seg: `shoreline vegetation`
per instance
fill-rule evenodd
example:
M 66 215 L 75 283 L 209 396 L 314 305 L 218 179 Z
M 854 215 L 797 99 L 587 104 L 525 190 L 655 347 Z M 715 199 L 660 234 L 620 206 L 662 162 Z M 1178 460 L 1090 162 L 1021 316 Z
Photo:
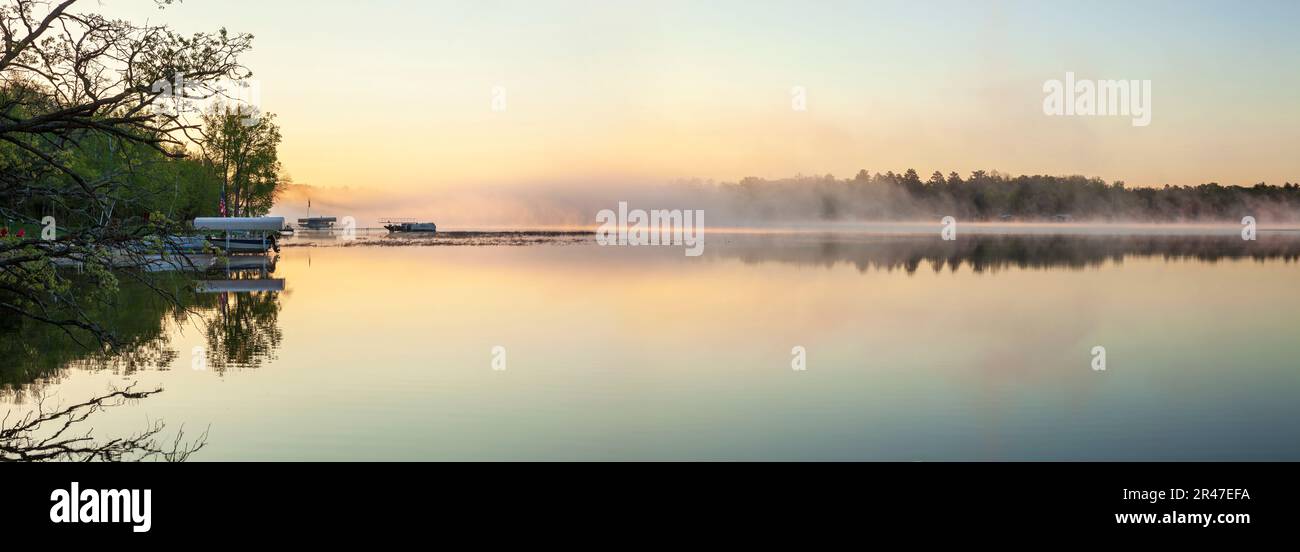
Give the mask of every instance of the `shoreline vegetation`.
M 15 0 L 0 6 L 0 30 L 5 38 L 0 56 L 0 266 L 0 348 L 28 352 L 47 337 L 56 342 L 66 357 L 102 360 L 131 354 L 156 331 L 157 321 L 119 326 L 112 322 L 134 310 L 184 311 L 184 294 L 194 287 L 192 281 L 177 292 L 164 278 L 144 270 L 118 270 L 123 253 L 140 257 L 137 267 L 163 252 L 163 239 L 189 231 L 184 221 L 205 214 L 252 216 L 263 215 L 286 185 L 276 152 L 281 137 L 273 115 L 241 103 L 232 90 L 253 76 L 239 60 L 251 50 L 253 36 L 220 29 L 185 35 L 159 23 L 116 20 L 93 12 L 92 2 Z M 144 399 L 153 393 L 117 393 L 0 426 L 0 460 L 62 460 L 185 459 L 196 448 L 181 442 L 180 431 L 169 450 L 155 439 L 162 429 L 161 421 L 133 437 L 97 441 L 81 429 L 67 440 L 31 438 L 50 420 L 76 428 L 107 406 Z M 140 289 L 158 304 L 145 310 L 138 302 L 122 303 L 124 289 Z M 160 351 L 147 346 L 142 354 L 148 357 Z M 175 0 L 155 0 L 161 10 Z M 41 341 L 23 341 L 35 330 Z M 60 447 L 53 451 L 42 448 L 53 441 Z
M 142 257 L 130 266 L 147 266 L 147 258 L 162 253 L 164 239 L 193 232 L 187 221 L 199 216 L 258 216 L 266 213 L 288 184 L 277 157 L 280 134 L 274 115 L 239 101 L 232 90 L 253 75 L 239 60 L 252 49 L 252 35 L 219 30 L 183 35 L 162 24 L 129 22 L 75 9 L 88 5 L 74 0 L 56 2 L 22 1 L 0 6 L 0 28 L 6 37 L 0 61 L 0 256 L 0 328 L 11 331 L 25 324 L 52 325 L 83 346 L 114 350 L 124 343 L 92 313 L 114 296 L 124 281 L 138 282 L 176 305 L 176 295 L 158 284 L 156 276 L 140 270 L 118 270 L 124 254 Z

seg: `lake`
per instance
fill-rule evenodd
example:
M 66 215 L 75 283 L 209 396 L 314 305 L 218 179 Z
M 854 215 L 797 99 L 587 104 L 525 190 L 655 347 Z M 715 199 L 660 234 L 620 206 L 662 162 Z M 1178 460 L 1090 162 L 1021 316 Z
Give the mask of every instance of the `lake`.
M 1233 233 L 970 233 L 945 243 L 937 233 L 814 231 L 709 233 L 702 257 L 686 257 L 681 247 L 600 247 L 589 236 L 564 233 L 502 238 L 496 235 L 389 242 L 369 237 L 350 244 L 296 237 L 265 274 L 206 275 L 208 292 L 191 297 L 184 313 L 127 288 L 115 324 L 136 339 L 131 354 L 88 360 L 53 336 L 8 335 L 0 407 L 22 413 L 42 392 L 65 402 L 81 401 L 114 386 L 163 387 L 163 393 L 95 417 L 96 437 L 139 432 L 150 419 L 209 435 L 200 460 L 1300 460 L 1300 292 L 1300 234 L 1266 232 L 1250 243 Z M 1096 369 L 1096 347 L 1104 348 L 1105 371 Z

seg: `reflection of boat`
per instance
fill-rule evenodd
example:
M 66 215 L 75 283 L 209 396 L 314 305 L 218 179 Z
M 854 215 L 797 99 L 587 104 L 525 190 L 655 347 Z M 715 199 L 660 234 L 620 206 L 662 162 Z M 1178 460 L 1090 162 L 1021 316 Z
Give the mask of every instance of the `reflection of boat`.
M 235 272 L 252 272 L 269 273 L 275 271 L 278 257 L 269 257 L 265 255 L 219 255 L 200 253 L 168 253 L 163 255 L 155 254 L 136 254 L 128 256 L 121 256 L 114 265 L 118 267 L 136 267 L 152 272 L 182 271 L 187 272 L 212 272 L 216 271 Z
M 114 254 L 110 260 L 115 268 L 136 268 L 151 272 L 170 272 L 174 271 L 197 272 L 224 271 L 228 272 L 245 271 L 255 271 L 265 273 L 274 272 L 275 268 L 276 258 L 263 255 L 216 255 L 204 253 L 180 252 L 169 252 L 162 254 L 143 252 L 130 252 L 122 251 Z M 81 267 L 85 264 L 76 259 L 58 259 L 56 264 L 60 266 Z
M 215 280 L 204 280 L 196 282 L 196 290 L 200 293 L 238 293 L 261 292 L 282 292 L 285 288 L 285 279 L 273 279 L 269 275 L 275 271 L 277 258 L 260 255 L 238 255 L 213 258 L 207 268 L 208 273 L 215 276 L 223 271 L 227 279 Z
M 435 234 L 437 230 L 436 224 L 431 222 L 419 222 L 409 219 L 386 219 L 380 221 L 390 233 L 412 233 Z
M 270 257 L 263 255 L 241 255 L 238 256 L 214 257 L 208 265 L 207 270 L 224 270 L 228 272 L 237 271 L 257 271 L 265 274 L 275 271 L 277 257 Z
M 230 279 L 228 280 L 214 280 L 197 282 L 197 291 L 201 293 L 237 293 L 260 292 L 281 292 L 285 290 L 285 279 Z
M 208 243 L 228 253 L 265 253 L 272 249 L 279 251 L 277 236 L 285 224 L 283 217 L 259 217 L 255 218 L 196 218 L 193 224 L 196 230 L 223 233 L 221 237 L 208 236 Z

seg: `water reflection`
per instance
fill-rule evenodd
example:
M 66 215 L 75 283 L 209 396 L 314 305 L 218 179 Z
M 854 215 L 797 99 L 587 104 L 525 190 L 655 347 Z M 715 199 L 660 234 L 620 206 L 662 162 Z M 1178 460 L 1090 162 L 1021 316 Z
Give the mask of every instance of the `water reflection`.
M 931 236 L 909 235 L 889 236 L 854 234 L 782 235 L 761 234 L 728 236 L 722 244 L 711 243 L 712 253 L 725 258 L 737 258 L 748 264 L 775 262 L 828 267 L 841 263 L 851 264 L 860 271 L 901 269 L 911 274 L 926 265 L 937 273 L 946 269 L 955 272 L 965 267 L 977 273 L 992 272 L 1008 269 L 1082 269 L 1102 266 L 1106 262 L 1122 263 L 1125 258 L 1161 258 L 1167 260 L 1192 260 L 1209 263 L 1237 259 L 1300 261 L 1300 236 L 1285 234 L 1260 235 L 1256 241 L 1246 241 L 1235 235 L 966 235 L 955 241 L 942 241 L 937 234 Z
M 191 291 L 182 324 L 144 292 L 129 307 L 152 312 L 140 324 L 161 324 L 179 354 L 170 368 L 136 375 L 142 387 L 166 386 L 164 398 L 142 405 L 149 417 L 220 429 L 203 460 L 824 459 L 967 460 L 980 459 L 1122 460 L 1299 459 L 1295 329 L 1300 301 L 1293 288 L 1300 246 L 1294 237 L 1261 234 L 1258 242 L 1242 242 L 1237 236 L 1035 237 L 962 234 L 955 244 L 934 237 L 856 234 L 738 235 L 714 233 L 702 258 L 686 258 L 680 249 L 573 246 L 503 247 L 288 247 L 278 267 L 211 273 L 185 280 Z M 63 370 L 57 391 L 67 396 L 92 396 L 117 379 L 107 373 Z M 95 429 L 118 435 L 139 431 L 140 410 L 100 421 Z M 1093 372 L 1090 351 L 1099 344 L 1108 348 L 1109 372 Z M 209 372 L 190 372 L 192 347 L 208 349 Z M 790 350 L 797 345 L 808 350 L 808 371 L 792 372 Z M 508 347 L 508 371 L 493 371 L 491 350 Z M 211 374 L 255 365 L 266 368 L 216 380 Z
M 207 368 L 221 374 L 232 368 L 256 368 L 273 358 L 283 336 L 277 322 L 280 311 L 279 296 L 285 289 L 285 280 L 273 278 L 277 258 L 262 257 L 232 257 L 229 261 L 211 265 L 217 268 L 198 274 L 175 271 L 153 272 L 146 279 L 124 275 L 112 300 L 86 307 L 91 318 L 100 321 L 117 336 L 120 346 L 110 352 L 79 343 L 61 329 L 21 320 L 5 320 L 0 343 L 0 391 L 13 393 L 20 399 L 25 392 L 59 382 L 68 370 L 106 371 L 118 375 L 131 375 L 143 370 L 167 370 L 181 355 L 172 344 L 171 326 L 201 327 L 206 341 L 205 351 Z
M 0 342 L 0 388 L 17 389 L 35 382 L 56 383 L 65 370 L 101 370 L 126 376 L 147 369 L 164 370 L 174 365 L 180 354 L 172 345 L 168 325 L 198 325 L 204 334 L 207 369 L 223 375 L 227 370 L 257 368 L 275 359 L 284 336 L 279 319 L 286 280 L 274 277 L 278 257 L 240 256 L 205 265 L 215 267 L 201 274 L 170 272 L 153 274 L 148 283 L 124 277 L 115 302 L 90 308 L 91 317 L 101 320 L 117 334 L 123 346 L 110 353 L 76 344 L 61 329 L 6 319 Z M 1214 263 L 1223 260 L 1275 260 L 1288 263 L 1300 260 L 1300 234 L 1261 234 L 1257 241 L 1246 241 L 1235 235 L 996 235 L 968 234 L 955 241 L 942 241 L 935 235 L 827 234 L 720 234 L 710 238 L 709 257 L 738 260 L 749 265 L 772 263 L 830 267 L 846 262 L 860 272 L 901 270 L 911 275 L 926 266 L 934 272 L 968 270 L 978 273 L 995 273 L 1009 269 L 1087 269 L 1136 257 Z M 552 238 L 571 245 L 575 232 L 558 232 Z M 163 298 L 154 287 L 175 298 L 175 302 Z
M 232 368 L 256 368 L 273 359 L 284 335 L 277 322 L 281 308 L 278 295 L 283 290 L 284 280 L 250 280 L 232 279 L 219 282 L 201 282 L 201 289 L 209 290 L 208 294 L 202 295 L 199 304 L 212 314 L 207 318 L 205 327 L 207 368 L 221 374 Z M 211 294 L 212 288 L 224 290 Z

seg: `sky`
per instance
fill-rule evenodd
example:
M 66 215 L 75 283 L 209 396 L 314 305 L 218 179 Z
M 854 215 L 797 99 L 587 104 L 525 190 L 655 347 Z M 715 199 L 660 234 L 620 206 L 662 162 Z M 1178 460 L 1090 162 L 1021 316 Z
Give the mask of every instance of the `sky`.
M 276 113 L 284 136 L 280 159 L 296 183 L 402 197 L 433 196 L 466 189 L 523 190 L 650 186 L 682 179 L 735 181 L 747 176 L 781 178 L 805 173 L 850 177 L 860 169 L 970 172 L 981 168 L 1015 174 L 1082 174 L 1139 186 L 1300 182 L 1300 47 L 1292 27 L 1300 18 L 1298 2 L 782 1 L 610 1 L 188 0 L 160 11 L 148 0 L 103 0 L 80 7 L 138 21 L 162 22 L 184 32 L 226 29 L 255 34 L 254 50 L 244 59 L 259 83 L 261 109 Z M 1043 114 L 1044 83 L 1068 72 L 1080 79 L 1151 80 L 1151 124 L 1135 128 L 1128 117 L 1056 117 Z M 806 110 L 793 109 L 792 89 L 803 87 Z M 494 110 L 494 87 L 504 89 L 504 110 Z

